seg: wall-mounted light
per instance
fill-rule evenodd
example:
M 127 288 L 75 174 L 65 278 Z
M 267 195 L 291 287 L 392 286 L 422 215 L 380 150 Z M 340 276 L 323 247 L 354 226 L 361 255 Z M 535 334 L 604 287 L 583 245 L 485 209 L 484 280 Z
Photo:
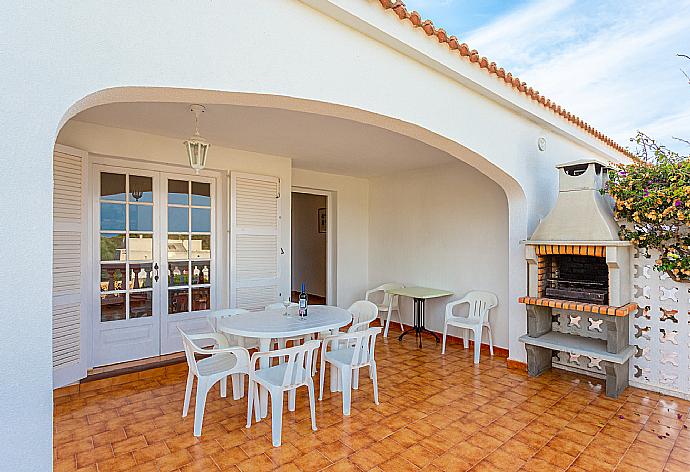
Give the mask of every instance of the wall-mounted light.
M 538 138 L 537 143 L 538 150 L 543 152 L 546 148 L 546 138 L 542 136 Z

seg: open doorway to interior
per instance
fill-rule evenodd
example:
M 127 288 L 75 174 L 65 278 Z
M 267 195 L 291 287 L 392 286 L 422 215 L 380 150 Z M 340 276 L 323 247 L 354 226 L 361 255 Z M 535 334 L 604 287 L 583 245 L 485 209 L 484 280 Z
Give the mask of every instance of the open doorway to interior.
M 291 288 L 293 301 L 297 301 L 303 282 L 311 304 L 324 304 L 328 302 L 329 270 L 328 255 L 329 247 L 328 196 L 324 193 L 308 193 L 304 191 L 292 191 L 291 222 Z

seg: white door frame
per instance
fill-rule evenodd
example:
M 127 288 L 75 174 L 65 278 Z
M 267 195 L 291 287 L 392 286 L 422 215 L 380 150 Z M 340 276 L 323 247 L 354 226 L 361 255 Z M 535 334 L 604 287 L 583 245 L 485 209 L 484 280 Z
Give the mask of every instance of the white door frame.
M 291 192 L 298 193 L 326 196 L 327 232 L 326 261 L 326 305 L 337 305 L 337 294 L 336 285 L 337 281 L 336 262 L 336 199 L 337 197 L 336 192 L 332 191 L 312 188 L 307 187 L 293 186 Z M 292 255 L 292 246 L 289 251 Z M 292 208 L 292 199 L 290 207 Z M 290 277 L 290 286 L 292 280 Z
M 174 174 L 192 179 L 197 175 L 192 169 L 179 165 L 153 162 L 127 157 L 111 156 L 89 153 L 86 163 L 88 177 L 85 192 L 86 210 L 85 231 L 89 240 L 86 245 L 88 262 L 83 295 L 85 302 L 84 337 L 82 343 L 88 368 L 95 367 L 94 345 L 95 329 L 94 315 L 98 309 L 100 288 L 95 278 L 98 272 L 93 264 L 98 253 L 95 249 L 96 236 L 99 231 L 99 225 L 95 218 L 97 214 L 94 210 L 97 186 L 95 182 L 97 177 L 95 167 L 103 166 L 134 171 L 157 172 L 164 174 Z M 223 184 L 225 171 L 213 169 L 200 170 L 198 176 L 215 179 L 214 204 L 215 215 L 211 216 L 215 232 L 212 243 L 215 250 L 215 278 L 211 301 L 212 307 L 221 307 L 223 298 L 227 293 L 226 288 L 228 275 L 224 264 L 226 247 L 227 225 L 223 218 L 227 202 Z M 159 277 L 163 272 L 160 262 Z

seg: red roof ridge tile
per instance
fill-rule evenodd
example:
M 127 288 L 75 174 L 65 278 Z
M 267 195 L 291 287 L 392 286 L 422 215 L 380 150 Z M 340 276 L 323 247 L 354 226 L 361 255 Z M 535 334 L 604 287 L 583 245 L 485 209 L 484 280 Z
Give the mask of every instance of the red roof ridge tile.
M 503 80 L 517 90 L 565 119 L 619 152 L 634 160 L 638 159 L 631 152 L 578 117 L 568 112 L 559 105 L 542 95 L 524 82 L 513 76 L 511 72 L 506 71 L 487 58 L 479 55 L 478 51 L 472 49 L 465 43 L 460 43 L 456 36 L 449 36 L 443 28 L 436 28 L 430 19 L 424 20 L 417 11 L 408 12 L 403 0 L 378 0 L 384 9 L 391 10 L 402 20 L 409 20 L 413 27 L 422 29 L 429 36 L 435 36 L 439 43 L 446 43 L 451 51 L 458 50 L 461 57 L 467 57 L 471 63 L 475 63 L 481 68 Z

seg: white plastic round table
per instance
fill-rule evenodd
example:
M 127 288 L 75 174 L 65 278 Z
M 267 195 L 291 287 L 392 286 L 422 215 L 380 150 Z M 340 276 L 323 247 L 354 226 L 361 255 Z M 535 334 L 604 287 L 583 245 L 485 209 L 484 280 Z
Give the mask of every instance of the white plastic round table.
M 220 319 L 216 328 L 221 332 L 228 334 L 259 339 L 260 351 L 265 352 L 270 350 L 272 339 L 300 337 L 305 335 L 327 331 L 335 331 L 351 322 L 353 317 L 347 310 L 333 306 L 317 305 L 309 305 L 307 317 L 298 317 L 296 307 L 291 307 L 287 310 L 291 316 L 285 316 L 285 309 L 276 309 L 253 312 L 242 313 Z M 261 416 L 266 418 L 268 407 L 268 393 L 265 389 L 261 389 Z M 264 358 L 260 360 L 261 369 L 269 367 L 268 359 Z

